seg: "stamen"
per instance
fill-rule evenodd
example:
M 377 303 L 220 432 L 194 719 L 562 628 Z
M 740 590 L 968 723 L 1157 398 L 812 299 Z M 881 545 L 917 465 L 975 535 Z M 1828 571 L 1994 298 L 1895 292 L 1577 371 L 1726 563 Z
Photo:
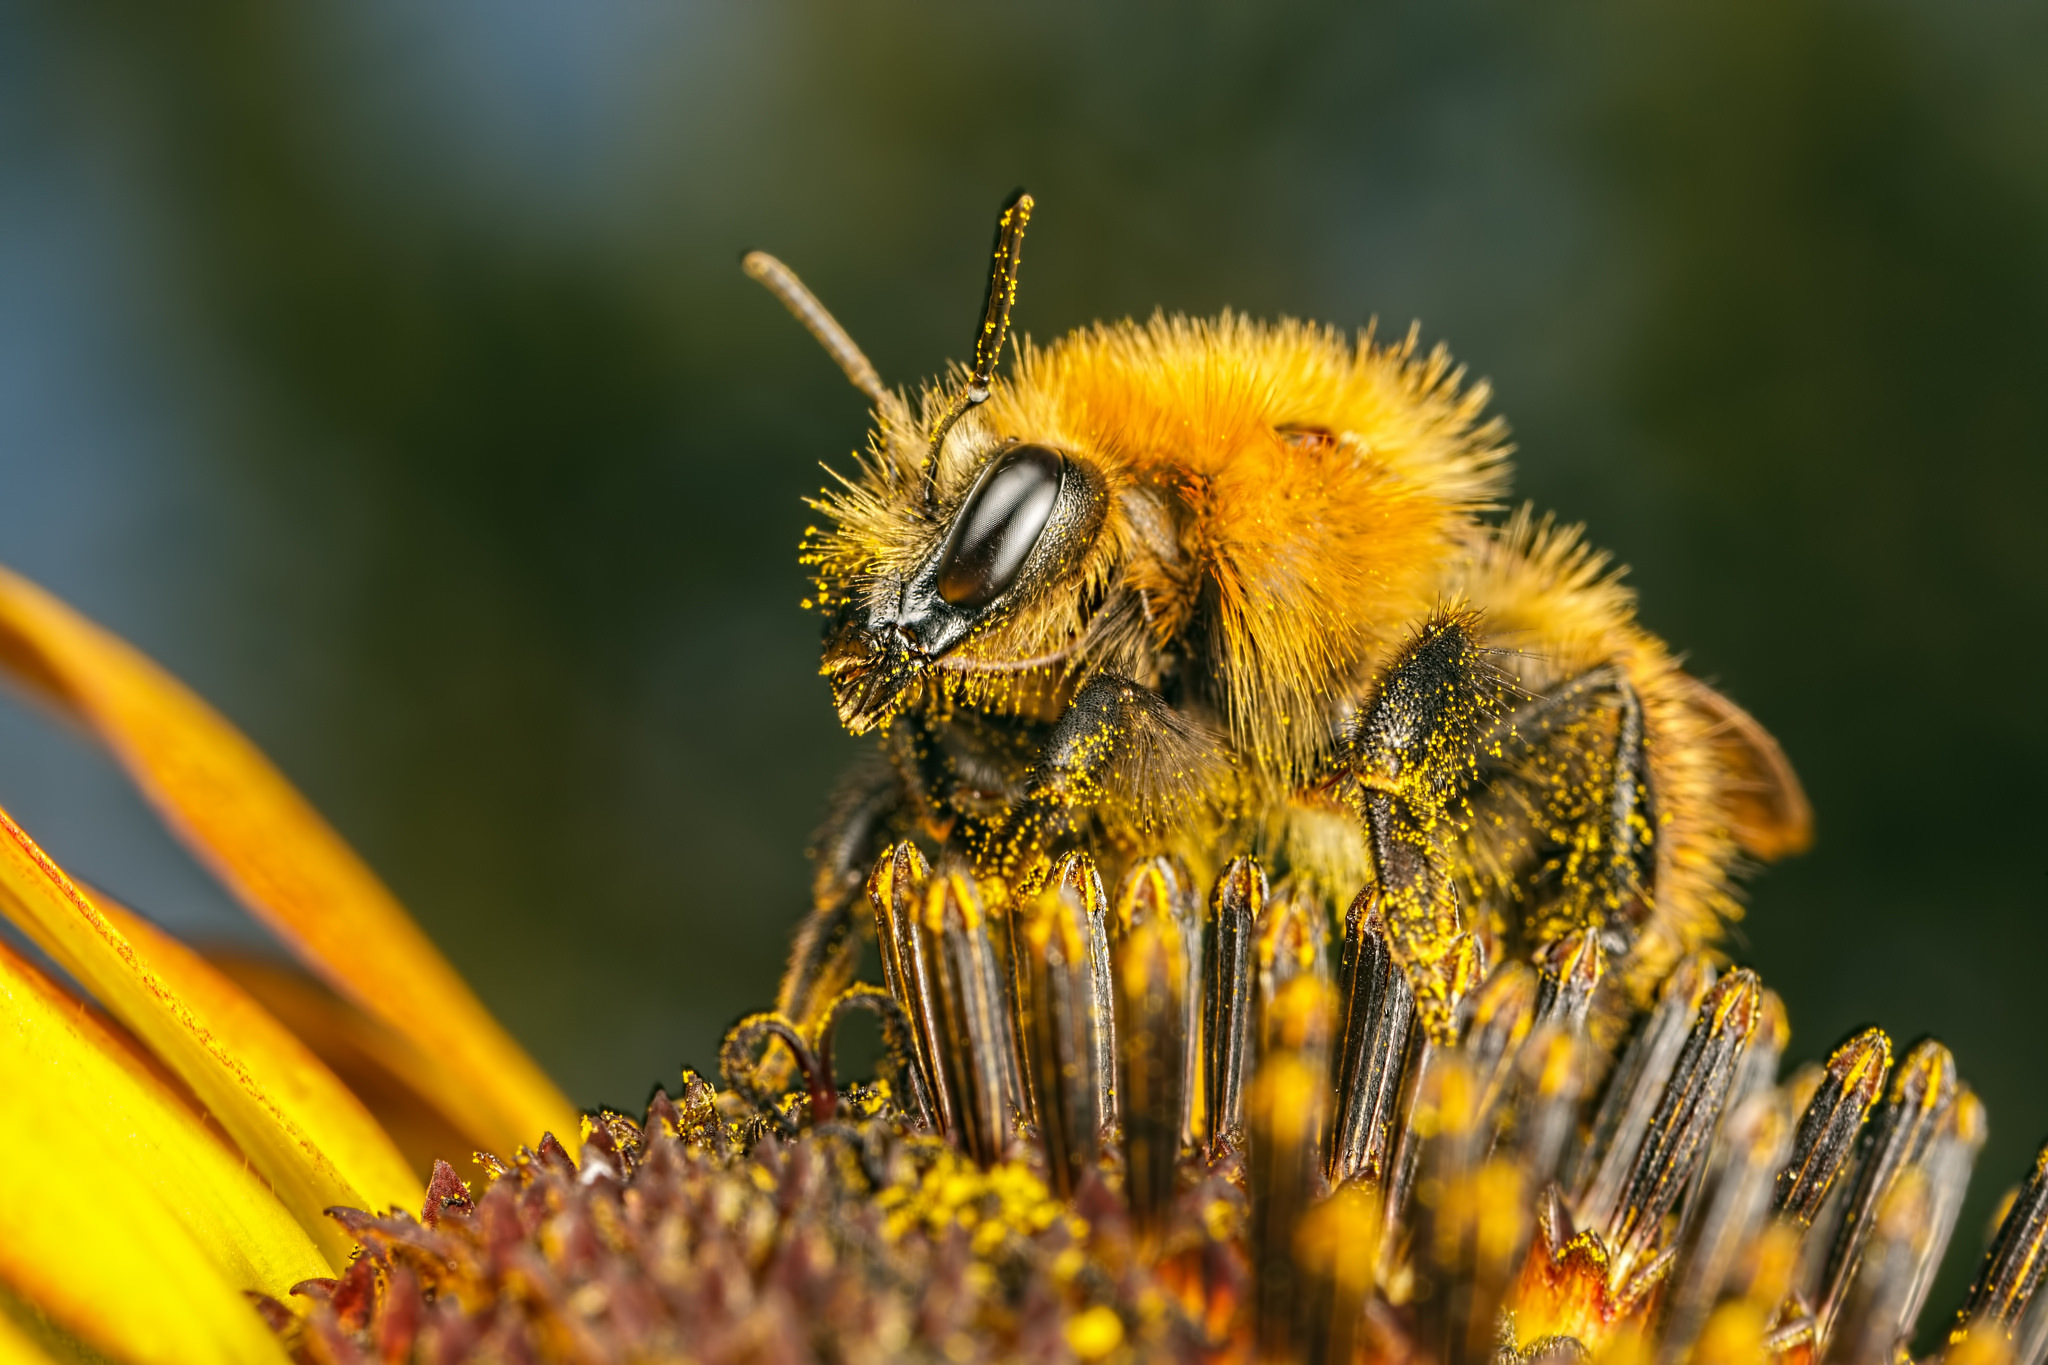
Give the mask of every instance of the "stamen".
M 1925 1171 L 1910 1168 L 1899 1173 L 1868 1223 L 1860 1264 L 1836 1315 L 1844 1330 L 1828 1344 L 1828 1359 L 1841 1365 L 1894 1365 L 1906 1349 L 1905 1326 L 1919 1264 L 1924 1260 L 1935 1229 L 1934 1200 Z
M 1925 1157 L 1942 1122 L 1959 1093 L 1955 1063 L 1949 1050 L 1931 1038 L 1912 1048 L 1898 1068 L 1887 1102 L 1870 1123 L 1868 1148 L 1859 1165 L 1832 1248 L 1819 1300 L 1820 1341 L 1827 1343 L 1880 1211 L 1894 1184 Z
M 1479 1088 L 1477 1106 L 1482 1122 L 1491 1122 L 1514 1071 L 1522 1047 L 1534 1026 L 1537 995 L 1536 974 L 1527 963 L 1508 961 L 1496 968 L 1473 994 L 1469 1004 L 1463 1051 Z
M 1000 1010 L 1012 1048 L 1005 1060 L 1005 1093 L 1019 1123 L 1034 1127 L 1039 1121 L 1029 1076 L 1027 1053 L 1030 1022 L 1029 985 L 1025 978 L 1027 949 L 1022 937 L 1028 906 L 1016 898 L 1042 890 L 1042 886 L 1012 891 L 1006 886 L 984 904 L 1000 987 Z
M 1773 990 L 1765 988 L 1762 993 L 1757 1025 L 1743 1059 L 1727 1103 L 1729 1108 L 1754 1095 L 1768 1092 L 1776 1086 L 1779 1069 L 1791 1036 L 1789 1017 L 1781 997 Z
M 1756 1028 L 1762 991 L 1753 972 L 1741 968 L 1722 980 L 1707 994 L 1632 1166 L 1620 1208 L 1609 1224 L 1608 1245 L 1615 1250 L 1614 1280 L 1621 1283 L 1632 1264 L 1647 1260 L 1664 1234 L 1664 1220 L 1688 1191 L 1703 1162 L 1743 1054 Z
M 1384 1177 L 1392 1136 L 1393 1106 L 1414 1020 L 1414 1003 L 1407 977 L 1396 961 L 1374 896 L 1368 891 L 1355 900 L 1347 916 L 1339 992 L 1342 1021 L 1337 1043 L 1336 1066 L 1337 1109 L 1327 1171 L 1333 1185 L 1355 1180 L 1378 1182 Z
M 1118 885 L 1109 929 L 1115 939 L 1150 919 L 1171 919 L 1180 948 L 1181 978 L 1177 987 L 1184 1011 L 1180 1032 L 1184 1041 L 1183 1072 L 1177 1088 L 1180 1099 L 1178 1127 L 1182 1142 L 1192 1141 L 1201 1101 L 1200 1047 L 1203 996 L 1198 975 L 1201 962 L 1201 928 L 1192 878 L 1184 865 L 1169 857 L 1155 857 L 1132 866 Z M 1118 1028 L 1121 1032 L 1123 1016 L 1119 1011 Z
M 1002 983 L 978 891 L 970 877 L 956 869 L 934 878 L 928 886 L 915 937 L 932 987 L 933 1046 L 942 1093 L 949 1097 L 953 1128 L 948 1135 L 979 1164 L 986 1167 L 1003 1157 L 1009 1136 L 1009 1100 L 1014 1088 L 1008 1075 L 1011 1044 Z
M 957 1129 L 950 1096 L 942 1088 L 937 1060 L 937 1023 L 929 971 L 915 927 L 930 867 L 914 844 L 905 839 L 885 853 L 868 881 L 868 894 L 875 913 L 878 942 L 885 984 L 908 1016 L 917 1065 L 911 1075 L 910 1097 L 920 1124 L 948 1133 Z
M 1248 1099 L 1250 1132 L 1245 1168 L 1252 1212 L 1248 1238 L 1255 1283 L 1255 1333 L 1262 1360 L 1303 1359 L 1316 1293 L 1310 1281 L 1327 1280 L 1339 1248 L 1324 1248 L 1329 1255 L 1298 1261 L 1304 1222 L 1321 1191 L 1318 1144 L 1329 1099 L 1327 1053 L 1334 1003 L 1330 984 L 1310 973 L 1289 978 L 1267 1001 L 1264 1035 L 1267 1041 Z M 1351 1278 L 1372 1279 L 1366 1243 L 1352 1250 Z M 1338 1200 L 1316 1210 L 1327 1218 L 1344 1218 L 1329 1212 Z
M 1590 1140 L 1579 1156 L 1579 1172 L 1570 1183 L 1577 1188 L 1575 1207 L 1581 1224 L 1601 1227 L 1613 1220 L 1634 1155 L 1639 1150 L 1704 999 L 1716 981 L 1715 969 L 1703 956 L 1683 958 L 1665 982 L 1657 1004 L 1640 1027 L 1611 1076 L 1592 1125 Z
M 1938 1130 L 1926 1162 L 1930 1212 L 1930 1234 L 1915 1267 L 1911 1288 L 1902 1306 L 1897 1331 L 1903 1336 L 1920 1315 L 1958 1220 L 1974 1162 L 1989 1133 L 1983 1106 L 1967 1086 L 1961 1086 L 1956 1100 Z
M 1271 1007 L 1288 983 L 1302 976 L 1312 977 L 1331 987 L 1331 975 L 1328 954 L 1328 917 L 1323 905 L 1283 883 L 1272 892 L 1255 925 L 1254 1036 L 1259 1058 L 1272 1046 L 1277 1022 Z
M 1115 945 L 1116 1012 L 1126 1187 L 1133 1222 L 1142 1237 L 1154 1242 L 1163 1229 L 1175 1189 L 1186 1101 L 1188 992 L 1186 942 L 1174 914 L 1153 912 L 1136 916 Z
M 1440 1042 L 1426 1017 L 1419 1013 L 1411 1037 L 1409 1066 L 1403 1078 L 1396 1111 L 1404 1120 L 1395 1125 L 1396 1140 L 1384 1185 L 1385 1217 L 1389 1231 L 1382 1255 L 1391 1256 L 1397 1248 L 1393 1232 L 1403 1224 L 1418 1171 L 1426 1126 L 1416 1121 L 1421 1097 L 1432 1084 L 1433 1069 L 1455 1053 L 1456 1034 Z M 1464 1000 L 1484 975 L 1483 955 L 1474 935 L 1458 935 L 1447 952 L 1438 1002 L 1447 1017 L 1454 1021 L 1462 1014 Z
M 1679 1257 L 1680 1273 L 1674 1278 L 1663 1314 L 1660 1364 L 1667 1365 L 1686 1358 L 1719 1298 L 1732 1281 L 1739 1261 L 1751 1250 L 1771 1211 L 1774 1180 L 1789 1151 L 1793 1127 L 1791 1112 L 1782 1095 L 1753 1096 L 1735 1108 L 1727 1119 Z
M 1494 1326 L 1533 1229 L 1523 1170 L 1511 1160 L 1484 1160 L 1486 1142 L 1479 1085 L 1463 1055 L 1447 1051 L 1432 1068 L 1409 1126 L 1428 1135 L 1419 1142 L 1419 1176 L 1413 1216 L 1414 1299 L 1421 1358 L 1461 1365 L 1491 1360 L 1496 1344 Z
M 1058 1196 L 1069 1200 L 1096 1164 L 1099 1149 L 1097 1108 L 1104 1090 L 1097 1067 L 1109 1019 L 1096 1011 L 1088 913 L 1068 885 L 1055 883 L 1039 894 L 1022 916 L 1020 939 L 1023 1014 L 1017 1021 L 1023 1044 L 1025 1065 L 1050 1181 Z
M 1571 1030 L 1549 1025 L 1533 1031 L 1519 1050 L 1497 1125 L 1501 1155 L 1517 1161 L 1536 1188 L 1551 1181 L 1574 1129 L 1593 1048 L 1583 1029 Z
M 1243 1075 L 1249 1034 L 1255 921 L 1263 914 L 1269 890 L 1264 873 L 1255 860 L 1243 857 L 1233 860 L 1215 886 L 1204 931 L 1203 1010 L 1202 1032 L 1204 1106 L 1209 1152 L 1213 1159 L 1241 1139 Z
M 1811 1226 L 1831 1185 L 1847 1161 L 1865 1117 L 1881 1092 L 1890 1068 L 1891 1046 L 1888 1036 L 1876 1028 L 1863 1031 L 1833 1052 L 1820 1086 L 1804 1112 L 1795 1137 L 1791 1160 L 1777 1178 L 1775 1204 L 1777 1212 L 1803 1226 Z
M 1094 862 L 1086 853 L 1076 852 L 1064 856 L 1054 869 L 1050 885 L 1067 890 L 1077 899 L 1085 925 L 1093 1030 L 1091 1034 L 1096 1051 L 1092 1070 L 1096 1081 L 1095 1112 L 1098 1129 L 1107 1129 L 1116 1118 L 1114 1000 L 1110 953 L 1108 943 L 1109 900 Z
M 687 1073 L 680 1104 L 657 1094 L 643 1127 L 611 1110 L 586 1116 L 576 1156 L 551 1137 L 487 1168 L 494 1187 L 474 1198 L 441 1166 L 422 1217 L 336 1212 L 376 1267 L 310 1286 L 306 1321 L 331 1345 L 408 1340 L 426 1314 L 507 1310 L 507 1269 L 538 1259 L 559 1286 L 514 1307 L 529 1335 L 571 1322 L 592 1359 L 710 1320 L 737 1342 L 767 1319 L 716 1285 L 767 1264 L 806 1312 L 885 1299 L 922 1355 L 970 1343 L 993 1357 L 1438 1361 L 1451 1365 L 1528 1365 L 1626 1357 L 1654 1365 L 1759 1358 L 1896 1365 L 1954 1224 L 1984 1118 L 1938 1043 L 1914 1048 L 1887 1087 L 1889 1041 L 1870 1029 L 1781 1085 L 1772 1080 L 1784 1022 L 1753 974 L 1685 961 L 1615 1067 L 1577 1164 L 1586 1176 L 1577 1219 L 1556 1176 L 1607 1046 L 1593 1026 L 1605 945 L 1574 934 L 1483 976 L 1479 941 L 1455 937 L 1433 966 L 1450 1029 L 1423 1024 L 1371 893 L 1346 916 L 1341 994 L 1330 984 L 1323 908 L 1286 882 L 1272 889 L 1249 856 L 1227 863 L 1197 926 L 1189 874 L 1170 858 L 1139 861 L 1108 901 L 1090 859 L 1072 854 L 1024 901 L 955 867 L 934 876 L 908 843 L 887 850 L 868 882 L 888 989 L 854 986 L 806 1033 L 776 1013 L 743 1020 L 724 1050 L 732 1096 Z M 2036 1365 L 2048 1347 L 2048 1148 L 2044 1150 L 1987 1255 L 1945 1358 Z M 838 1086 L 832 1073 L 834 1029 L 852 1008 L 879 1016 L 901 1087 Z M 667 1282 L 712 1286 L 688 1303 L 620 1298 L 656 1254 Z M 759 1051 L 792 1052 L 806 1089 L 777 1097 Z M 301 1319 L 274 1302 L 260 1309 L 285 1334 Z
M 2043 1146 L 2001 1223 L 1957 1319 L 1956 1338 L 1991 1331 L 2010 1337 L 2048 1269 L 2048 1146 Z

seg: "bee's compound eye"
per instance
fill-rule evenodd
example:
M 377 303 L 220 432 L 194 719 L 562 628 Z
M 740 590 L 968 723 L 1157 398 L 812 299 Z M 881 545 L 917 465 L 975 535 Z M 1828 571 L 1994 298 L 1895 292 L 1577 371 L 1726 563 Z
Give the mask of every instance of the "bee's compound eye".
M 977 610 L 1002 594 L 1017 577 L 1055 508 L 1066 464 L 1059 453 L 1042 445 L 1022 444 L 1007 451 L 990 465 L 956 517 L 941 565 L 937 588 L 941 597 L 954 606 Z

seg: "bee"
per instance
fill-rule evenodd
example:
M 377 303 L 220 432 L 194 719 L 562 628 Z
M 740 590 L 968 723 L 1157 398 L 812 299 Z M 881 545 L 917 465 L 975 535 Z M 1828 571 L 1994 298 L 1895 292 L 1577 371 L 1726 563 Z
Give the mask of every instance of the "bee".
M 1063 850 L 1086 848 L 1108 874 L 1164 854 L 1204 885 L 1228 857 L 1251 851 L 1290 891 L 1334 911 L 1362 886 L 1408 979 L 1423 1026 L 1442 1037 L 1475 961 L 1590 938 L 1628 1005 L 1739 913 L 1735 883 L 1745 864 L 1800 850 L 1812 833 L 1809 806 L 1778 744 L 1744 710 L 1693 676 L 1636 620 L 1633 594 L 1579 530 L 1521 508 L 1501 518 L 1510 449 L 1488 396 L 1442 349 L 1302 322 L 1167 315 L 1090 326 L 1045 345 L 1019 340 L 1007 377 L 997 379 L 1033 200 L 1021 192 L 1003 208 L 972 358 L 915 396 L 885 387 L 859 348 L 787 268 L 760 252 L 744 262 L 814 334 L 873 405 L 873 431 L 853 470 L 811 502 L 827 524 L 809 529 L 801 550 L 825 624 L 822 668 L 843 726 L 882 741 L 836 796 L 817 846 L 813 910 L 799 934 L 778 1003 L 791 1019 L 811 1019 L 854 971 L 866 870 L 888 842 L 910 836 L 995 883 L 1028 893 Z

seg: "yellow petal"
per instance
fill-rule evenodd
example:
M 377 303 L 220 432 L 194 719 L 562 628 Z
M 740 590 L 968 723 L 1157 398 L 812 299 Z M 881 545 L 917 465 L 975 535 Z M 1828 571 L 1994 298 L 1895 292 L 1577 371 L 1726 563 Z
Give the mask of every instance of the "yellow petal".
M 417 1091 L 437 1099 L 451 1120 L 478 1143 L 505 1153 L 547 1130 L 574 1133 L 578 1119 L 565 1098 L 487 1011 L 373 873 L 245 737 L 153 662 L 15 574 L 0 569 L 0 669 L 77 715 L 109 745 L 170 825 L 257 916 L 269 924 L 309 967 L 407 1043 L 407 1077 Z
M 417 1205 L 424 1191 L 395 1149 L 360 1104 L 310 1053 L 243 993 L 187 949 L 132 916 L 98 907 L 0 810 L 0 908 L 189 1086 L 338 1268 L 346 1260 L 354 1241 L 322 1211 L 334 1204 L 368 1208 Z
M 327 1066 L 364 1105 L 417 1174 L 430 1172 L 436 1159 L 454 1160 L 474 1147 L 467 1135 L 455 1128 L 431 1100 L 414 1089 L 406 1077 L 403 1061 L 407 1046 L 385 1027 L 291 962 L 244 952 L 207 950 L 206 962 L 244 991 Z
M 281 1296 L 298 1280 L 327 1273 L 327 1262 L 298 1223 L 234 1153 L 70 997 L 12 952 L 0 946 L 0 1210 L 5 1210 L 0 1247 L 0 1280 L 68 1332 L 121 1361 L 281 1361 L 284 1353 L 242 1293 L 247 1288 Z
M 97 892 L 92 902 L 116 933 L 124 937 L 167 992 L 184 1006 L 184 1016 L 200 1023 L 218 1052 L 234 1059 L 238 1073 L 263 1086 L 273 1102 L 334 1165 L 349 1185 L 373 1207 L 418 1207 L 425 1193 L 419 1171 L 431 1169 L 431 1158 L 417 1170 L 403 1155 L 360 1098 L 296 1035 L 230 978 L 192 949 Z
M 28 1335 L 25 1331 L 4 1315 L 0 1315 L 0 1365 L 52 1365 L 51 1358 Z

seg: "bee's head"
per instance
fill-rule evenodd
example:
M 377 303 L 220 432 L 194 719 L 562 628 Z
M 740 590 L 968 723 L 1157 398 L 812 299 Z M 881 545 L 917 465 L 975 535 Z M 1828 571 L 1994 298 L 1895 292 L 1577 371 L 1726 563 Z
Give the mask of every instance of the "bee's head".
M 1345 678 L 1358 674 L 1459 582 L 1446 571 L 1487 534 L 1477 519 L 1505 489 L 1505 429 L 1485 416 L 1486 386 L 1467 384 L 1441 348 L 1420 353 L 1415 330 L 1389 345 L 1306 322 L 1169 316 L 1082 328 L 1040 349 L 1024 343 L 1001 388 L 991 388 L 1016 282 L 1017 249 L 1030 201 L 1021 195 L 1005 209 L 974 360 L 914 402 L 884 388 L 852 342 L 779 264 L 750 258 L 749 270 L 776 289 L 871 399 L 878 423 L 855 474 L 811 503 L 832 524 L 808 532 L 803 553 L 829 621 L 823 662 L 842 721 L 857 734 L 883 724 L 907 706 L 1051 717 L 1081 673 L 1104 670 L 1219 714 L 1236 743 L 1301 775 L 1317 770 Z
M 878 536 L 859 568 L 836 577 L 821 562 L 820 593 L 835 602 L 825 641 L 822 671 L 830 678 L 840 719 L 854 733 L 862 733 L 891 716 L 934 669 L 956 664 L 962 647 L 1020 619 L 1046 615 L 1046 600 L 1071 579 L 1101 530 L 1106 502 L 1100 477 L 1089 464 L 1047 444 L 1008 437 L 996 442 L 980 457 L 978 471 L 963 492 L 920 516 L 905 508 L 870 531 Z
M 1071 617 L 1052 590 L 1070 581 L 1101 531 L 1107 500 L 1103 477 L 1059 441 L 996 431 L 976 412 L 988 398 L 1015 296 L 1021 239 L 1034 202 L 1019 190 L 999 218 L 993 264 L 971 364 L 952 386 L 926 393 L 921 417 L 914 417 L 903 397 L 884 388 L 860 349 L 782 264 L 758 252 L 745 258 L 747 272 L 776 292 L 870 399 L 880 423 L 858 479 L 813 504 L 837 524 L 808 534 L 803 560 L 816 571 L 818 602 L 829 614 L 821 671 L 830 679 L 840 720 L 855 734 L 884 723 L 911 700 L 936 669 L 962 674 L 1014 671 L 1072 636 Z

